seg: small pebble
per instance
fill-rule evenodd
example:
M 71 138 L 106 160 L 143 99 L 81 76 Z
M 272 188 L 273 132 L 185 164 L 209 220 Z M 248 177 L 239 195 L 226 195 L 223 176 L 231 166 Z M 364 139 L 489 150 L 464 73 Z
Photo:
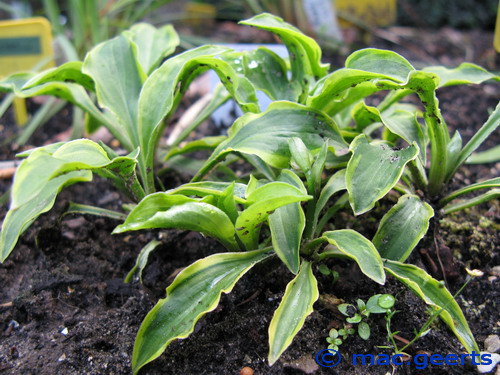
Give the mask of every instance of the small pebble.
M 488 373 L 494 370 L 496 366 L 500 361 L 500 354 L 494 353 L 481 352 L 481 356 L 485 354 L 490 354 L 491 364 L 487 365 L 478 365 L 477 368 L 479 373 Z
M 489 335 L 484 342 L 484 344 L 486 351 L 492 353 L 496 353 L 500 351 L 500 339 L 498 335 Z
M 497 266 L 493 267 L 490 273 L 495 276 L 500 276 L 500 266 Z
M 58 362 L 62 362 L 62 361 L 66 360 L 66 356 L 64 353 L 58 358 Z
M 68 329 L 69 328 L 65 327 L 59 332 L 63 335 L 66 336 L 68 333 Z
M 240 375 L 252 375 L 254 374 L 254 370 L 251 368 L 247 366 L 247 367 L 242 368 L 240 371 Z

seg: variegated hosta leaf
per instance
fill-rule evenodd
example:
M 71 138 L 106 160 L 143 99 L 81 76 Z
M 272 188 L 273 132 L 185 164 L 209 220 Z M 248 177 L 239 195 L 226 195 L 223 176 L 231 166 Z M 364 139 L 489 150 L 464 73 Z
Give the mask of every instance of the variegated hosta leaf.
M 287 183 L 281 182 L 271 182 L 260 187 L 251 192 L 247 198 L 247 207 L 240 214 L 236 222 L 236 229 L 238 237 L 248 251 L 257 248 L 260 229 L 259 224 L 267 220 L 269 215 L 273 213 L 278 208 L 296 202 L 306 201 L 312 198 L 300 189 Z
M 453 169 L 451 167 L 447 177 L 448 179 L 452 177 L 457 168 L 479 147 L 486 138 L 500 126 L 500 103 L 498 103 L 494 111 L 490 115 L 488 119 L 463 148 L 458 156 Z
M 345 174 L 346 176 L 346 169 L 342 169 L 334 174 L 330 178 L 321 191 L 320 195 L 316 203 L 314 215 L 314 225 L 315 227 L 321 212 L 326 206 L 328 202 L 333 195 L 338 192 L 346 189 Z
M 440 314 L 441 319 L 448 325 L 469 353 L 474 352 L 479 353 L 480 351 L 466 320 L 458 304 L 450 293 L 443 284 L 430 276 L 422 269 L 414 265 L 401 263 L 396 261 L 386 260 L 383 262 L 386 270 L 409 288 L 427 304 L 438 310 L 442 310 Z
M 136 338 L 132 359 L 133 374 L 137 374 L 141 367 L 160 356 L 174 339 L 187 338 L 193 331 L 196 323 L 202 316 L 216 308 L 222 293 L 229 293 L 237 282 L 252 266 L 268 257 L 270 253 L 265 250 L 258 250 L 248 252 L 216 254 L 200 260 L 181 271 L 174 281 L 167 289 L 167 297 L 160 300 L 148 314 L 142 323 Z
M 242 56 L 243 60 L 243 69 L 245 75 L 257 89 L 261 90 L 273 100 L 282 100 L 297 101 L 301 90 L 299 82 L 293 80 L 290 82 L 287 76 L 288 69 L 284 60 L 272 51 L 264 47 L 260 47 L 252 51 L 249 51 Z
M 89 171 L 72 171 L 47 181 L 29 200 L 18 206 L 9 210 L 2 224 L 2 229 L 0 233 L 0 262 L 4 262 L 14 248 L 21 234 L 36 220 L 39 215 L 48 211 L 53 207 L 57 195 L 63 187 L 68 186 L 77 182 L 91 181 L 93 174 Z
M 223 195 L 225 190 L 233 183 L 223 182 L 204 181 L 202 182 L 198 182 L 183 184 L 176 188 L 167 191 L 167 193 L 172 194 L 193 195 L 203 197 L 210 195 L 218 197 Z M 235 201 L 239 204 L 244 204 L 247 202 L 245 198 L 245 194 L 248 189 L 246 185 L 239 183 L 234 183 L 234 197 Z
M 355 95 L 355 102 L 365 97 L 370 95 L 379 90 L 374 84 L 364 84 L 368 81 L 378 79 L 395 80 L 396 78 L 383 74 L 368 72 L 356 69 L 344 68 L 333 72 L 327 76 L 315 89 L 313 94 L 307 100 L 306 104 L 310 107 L 323 111 L 331 115 L 335 114 L 346 105 L 339 106 L 338 101 L 343 101 L 348 100 L 351 95 Z M 353 91 L 349 96 L 345 95 L 347 90 L 356 89 L 357 85 L 361 86 L 362 90 L 358 92 L 358 90 Z M 403 81 L 395 81 L 400 83 Z
M 129 39 L 135 46 L 135 51 L 136 58 L 142 70 L 141 75 L 146 77 L 161 63 L 162 59 L 174 52 L 180 41 L 178 35 L 172 25 L 166 25 L 158 28 L 146 23 L 139 23 L 134 25 L 128 30 L 124 31 L 123 35 Z
M 398 201 L 384 216 L 372 241 L 382 257 L 388 259 L 404 262 L 411 252 L 428 230 L 429 220 L 434 216 L 434 212 L 431 206 L 414 195 L 404 195 Z
M 39 86 L 46 83 L 55 82 L 77 83 L 87 90 L 95 91 L 95 85 L 93 79 L 82 71 L 82 67 L 83 63 L 79 61 L 72 61 L 63 64 L 58 67 L 48 69 L 35 75 L 27 82 L 22 87 L 23 90 L 27 90 L 36 86 Z
M 139 279 L 142 284 L 142 272 L 147 264 L 150 253 L 156 249 L 161 243 L 160 241 L 152 240 L 145 246 L 141 250 L 137 258 L 134 266 L 125 277 L 124 282 L 127 283 L 131 282 L 136 274 L 138 275 Z
M 382 122 L 384 126 L 388 128 L 391 132 L 399 136 L 409 144 L 417 143 L 419 150 L 419 157 L 424 166 L 426 162 L 426 143 L 424 131 L 417 119 L 416 113 L 408 111 L 404 109 L 400 109 L 401 106 L 393 106 L 392 110 L 388 113 L 384 112 L 380 113 L 378 109 L 374 107 L 366 106 L 362 101 L 354 110 L 354 116 L 357 124 L 362 124 L 363 127 L 374 122 Z
M 300 138 L 309 150 L 318 151 L 326 141 L 335 149 L 336 153 L 345 153 L 347 145 L 341 135 L 337 126 L 328 116 L 298 104 L 289 102 L 272 102 L 267 111 L 260 114 L 247 114 L 239 118 L 233 125 L 229 137 L 217 147 L 200 171 L 193 179 L 193 181 L 199 180 L 206 174 L 221 160 L 231 152 L 238 152 L 256 155 L 272 167 L 281 168 L 287 168 L 291 158 L 288 140 L 294 137 Z
M 135 177 L 135 168 L 138 151 L 134 152 L 127 156 L 110 159 L 104 149 L 95 142 L 85 139 L 80 139 L 65 143 L 49 154 L 48 148 L 42 148 L 31 153 L 28 158 L 23 161 L 15 174 L 12 191 L 11 209 L 15 209 L 30 200 L 40 192 L 48 181 L 57 176 L 75 170 L 90 170 L 100 173 L 107 173 L 107 177 L 117 180 L 121 179 L 124 181 L 123 186 L 128 188 L 132 192 L 138 194 L 137 198 L 141 199 L 143 195 Z
M 439 206 L 442 207 L 456 198 L 460 196 L 477 190 L 489 188 L 500 188 L 500 177 L 494 178 L 479 182 L 466 186 L 451 193 L 439 201 Z
M 278 308 L 274 314 L 269 327 L 269 350 L 268 361 L 271 366 L 275 363 L 291 343 L 296 335 L 302 327 L 308 315 L 313 312 L 313 305 L 319 296 L 317 281 L 312 271 L 311 262 L 305 261 L 301 265 L 299 274 L 287 285 L 284 295 Z
M 234 225 L 228 215 L 215 206 L 199 199 L 191 198 L 185 196 L 160 192 L 148 195 L 133 209 L 123 224 L 116 227 L 113 233 L 121 233 L 126 231 L 155 228 L 176 229 L 181 229 L 199 232 L 217 239 L 225 246 L 229 249 L 237 251 L 238 247 L 235 238 L 235 230 Z
M 346 68 L 355 69 L 363 71 L 370 72 L 390 77 L 396 81 L 403 82 L 407 80 L 409 73 L 415 69 L 405 58 L 393 51 L 370 48 L 366 48 L 352 53 L 347 59 L 345 64 Z
M 278 256 L 282 260 L 292 273 L 296 274 L 299 270 L 299 265 L 300 259 L 299 255 L 302 237 L 305 226 L 305 215 L 300 203 L 292 203 L 276 209 L 268 218 L 271 234 L 273 247 Z M 279 176 L 278 181 L 286 182 L 296 187 L 306 194 L 307 192 L 300 178 L 291 171 L 287 170 L 283 170 L 282 174 Z
M 376 282 L 383 285 L 385 282 L 385 275 L 382 260 L 375 246 L 367 239 L 356 231 L 348 229 L 339 230 L 324 232 L 322 238 L 338 248 L 340 252 L 352 259 L 357 263 L 364 274 Z
M 443 87 L 462 84 L 478 84 L 491 79 L 499 81 L 500 77 L 487 71 L 481 67 L 477 65 L 469 63 L 461 63 L 458 67 L 451 69 L 441 66 L 435 66 L 425 67 L 423 71 L 436 74 L 439 78 L 439 87 Z
M 244 111 L 259 112 L 254 86 L 245 78 L 237 74 L 230 64 L 217 56 L 229 50 L 225 48 L 213 46 L 203 46 L 186 52 L 169 59 L 153 72 L 144 84 L 139 103 L 139 112 L 138 127 L 142 148 L 145 153 L 145 159 L 152 164 L 155 147 L 164 125 L 163 121 L 177 105 L 182 95 L 186 91 L 193 79 L 206 70 L 211 69 L 215 71 L 228 92 L 229 92 Z
M 311 38 L 303 34 L 300 30 L 285 22 L 279 17 L 266 13 L 264 13 L 247 20 L 240 21 L 241 24 L 252 26 L 269 31 L 279 36 L 287 48 L 289 55 L 292 72 L 292 82 L 299 82 L 302 87 L 302 92 L 299 98 L 299 103 L 306 96 L 311 85 L 326 74 L 329 66 L 330 65 L 321 63 L 321 49 L 317 43 Z
M 139 95 L 141 91 L 143 78 L 134 54 L 134 47 L 124 35 L 119 36 L 100 44 L 93 48 L 86 56 L 83 66 L 82 71 L 93 78 L 96 86 L 97 98 L 100 106 L 107 109 L 112 112 L 128 136 L 134 147 L 140 147 L 137 125 L 138 113 L 138 105 Z
M 223 141 L 228 137 L 222 135 L 220 136 L 214 136 L 206 137 L 189 142 L 178 147 L 173 147 L 168 153 L 165 157 L 165 161 L 175 156 L 202 150 L 208 150 L 212 151 L 214 149 Z
M 369 143 L 367 137 L 363 134 L 356 137 L 349 147 L 353 154 L 347 165 L 346 178 L 346 183 L 349 194 L 349 200 L 355 214 L 359 215 L 368 211 L 374 207 L 376 201 L 384 197 L 399 180 L 407 163 L 417 157 L 419 151 L 417 145 L 412 145 L 404 149 L 398 150 L 394 150 L 382 143 Z

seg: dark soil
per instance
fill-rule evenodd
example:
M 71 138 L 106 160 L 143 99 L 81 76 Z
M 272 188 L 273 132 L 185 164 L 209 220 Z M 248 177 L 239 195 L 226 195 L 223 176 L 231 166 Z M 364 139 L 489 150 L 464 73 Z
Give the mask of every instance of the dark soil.
M 115 235 L 109 234 L 119 222 L 101 218 L 61 215 L 69 200 L 117 210 L 124 201 L 107 182 L 97 178 L 93 183 L 74 185 L 61 193 L 53 210 L 39 218 L 23 236 L 10 257 L 0 268 L 0 374 L 130 374 L 130 361 L 135 335 L 143 318 L 164 293 L 175 272 L 196 260 L 222 250 L 216 242 L 196 234 L 179 231 L 156 231 Z M 394 370 L 388 366 L 352 366 L 349 362 L 353 353 L 391 353 L 377 346 L 389 345 L 383 316 L 374 315 L 370 318 L 371 338 L 366 341 L 352 335 L 340 349 L 345 360 L 335 369 L 322 369 L 314 363 L 314 354 L 328 346 L 325 340 L 331 327 L 341 327 L 343 320 L 331 306 L 319 302 L 292 344 L 272 368 L 267 365 L 267 327 L 292 276 L 278 260 L 271 259 L 248 272 L 229 295 L 224 295 L 218 308 L 199 321 L 193 334 L 187 339 L 173 342 L 164 355 L 144 368 L 140 374 L 239 374 L 241 367 L 250 366 L 258 374 L 385 374 Z M 480 346 L 489 334 L 499 334 L 499 279 L 491 269 L 498 264 L 500 206 L 497 201 L 442 218 L 438 213 L 431 226 L 434 236 L 427 236 L 409 260 L 445 280 L 453 294 L 465 281 L 465 267 L 482 269 L 486 275 L 473 281 L 458 299 Z M 316 271 L 321 293 L 355 303 L 358 298 L 366 300 L 375 293 L 391 293 L 397 297 L 397 313 L 392 320 L 392 329 L 404 338 L 411 339 L 428 317 L 425 304 L 391 277 L 383 288 L 365 278 L 353 263 L 331 261 L 330 266 L 341 274 L 337 284 Z M 481 86 L 448 88 L 439 92 L 444 114 L 450 128 L 459 129 L 465 142 L 486 118 L 488 109 L 498 103 L 498 86 L 489 84 Z M 442 322 L 436 321 L 431 332 L 408 349 L 409 354 L 425 353 L 434 354 L 462 353 L 462 346 Z M 330 225 L 358 230 L 369 238 L 374 234 L 380 219 L 396 197 L 388 196 L 369 216 L 356 218 L 347 213 L 339 214 Z M 161 239 L 162 244 L 152 255 L 143 275 L 143 284 L 124 284 L 122 280 L 132 267 L 141 248 L 153 238 Z M 454 189 L 480 179 L 499 175 L 499 165 L 461 167 L 452 185 Z M 396 373 L 455 374 L 478 373 L 474 367 L 468 364 L 464 366 L 431 366 L 425 370 L 416 370 L 414 365 L 401 367 Z M 0 159 L 12 159 L 14 152 L 4 145 L 0 151 Z M 3 132 L 14 132 L 10 119 L 3 119 Z M 489 148 L 499 142 L 497 133 L 482 147 Z M 172 172 L 167 183 L 172 186 L 179 182 L 179 177 Z M 53 129 L 69 124 L 63 114 Z M 0 194 L 10 185 L 0 180 Z M 6 207 L 0 207 L 0 217 L 4 216 Z M 35 144 L 43 144 L 43 136 Z

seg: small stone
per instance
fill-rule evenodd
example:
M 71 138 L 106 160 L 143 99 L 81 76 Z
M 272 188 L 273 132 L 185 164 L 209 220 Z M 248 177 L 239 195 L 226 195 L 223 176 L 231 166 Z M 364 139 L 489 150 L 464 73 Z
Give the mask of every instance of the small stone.
M 479 373 L 488 373 L 494 370 L 496 366 L 500 361 L 500 354 L 495 353 L 481 352 L 481 356 L 482 358 L 484 354 L 490 354 L 491 364 L 487 365 L 478 365 L 477 368 Z
M 66 356 L 64 353 L 58 358 L 58 362 L 62 362 L 62 361 L 66 360 Z
M 312 374 L 317 371 L 318 371 L 319 367 L 315 360 L 312 358 L 308 356 L 304 356 L 294 361 L 286 363 L 284 363 L 284 366 L 300 370 L 306 374 Z
M 250 367 L 246 366 L 247 367 L 243 367 L 240 371 L 240 375 L 252 375 L 254 374 L 254 370 Z
M 494 353 L 498 353 L 500 350 L 500 339 L 498 335 L 489 335 L 484 342 L 485 349 L 487 352 Z
M 490 273 L 495 276 L 499 276 L 500 278 L 500 266 L 496 266 L 494 267 L 493 267 Z
M 65 327 L 59 332 L 63 335 L 66 336 L 68 333 L 68 329 L 69 328 Z

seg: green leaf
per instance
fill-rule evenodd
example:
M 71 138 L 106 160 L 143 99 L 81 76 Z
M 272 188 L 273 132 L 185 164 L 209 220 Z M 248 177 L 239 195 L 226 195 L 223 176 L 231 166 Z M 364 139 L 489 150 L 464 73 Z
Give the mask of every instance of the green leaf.
M 500 126 L 500 102 L 491 114 L 487 120 L 479 130 L 474 135 L 461 151 L 457 161 L 456 161 L 454 169 L 449 173 L 447 177 L 451 178 L 456 170 L 482 143 L 488 136 Z
M 180 155 L 197 151 L 206 150 L 213 150 L 222 142 L 228 137 L 224 136 L 212 136 L 210 137 L 206 137 L 186 143 L 180 147 L 175 147 L 171 149 L 165 157 L 165 161 L 173 157 L 173 156 Z
M 305 226 L 305 215 L 300 203 L 293 203 L 277 208 L 273 214 L 269 215 L 268 220 L 271 233 L 273 248 L 276 253 L 289 269 L 292 273 L 296 274 L 299 270 L 300 257 L 299 255 L 302 237 Z M 291 172 L 285 170 L 277 181 L 283 181 L 296 187 L 306 194 L 303 184 L 297 176 Z M 297 177 L 298 182 L 293 180 L 292 176 Z
M 99 169 L 108 170 L 109 177 L 117 179 L 122 178 L 127 181 L 130 178 L 134 182 L 134 172 L 136 161 L 135 157 L 137 153 L 131 154 L 125 157 L 120 157 L 110 160 L 102 147 L 92 141 L 83 139 L 68 142 L 58 148 L 51 154 L 47 152 L 48 148 L 43 148 L 31 153 L 29 157 L 22 162 L 18 169 L 14 178 L 11 210 L 22 205 L 36 196 L 49 180 L 61 174 L 76 170 L 92 170 L 98 172 Z M 137 186 L 131 183 L 129 187 L 131 189 Z M 137 195 L 141 195 L 141 191 L 137 191 Z
M 471 156 L 466 159 L 466 164 L 478 164 L 495 163 L 500 161 L 500 144 L 485 151 L 476 153 L 472 153 Z
M 216 206 L 221 209 L 225 213 L 226 213 L 231 220 L 232 223 L 236 223 L 237 218 L 239 214 L 237 207 L 234 193 L 235 187 L 235 182 L 233 181 L 222 193 L 217 200 Z
M 300 93 L 300 86 L 297 81 L 288 82 L 286 63 L 276 54 L 272 51 L 264 47 L 260 47 L 252 51 L 249 51 L 243 55 L 243 67 L 245 76 L 249 79 L 256 88 L 262 91 L 273 100 L 282 100 L 297 101 Z
M 369 143 L 367 137 L 362 134 L 355 138 L 349 147 L 353 154 L 347 165 L 346 178 L 346 183 L 349 194 L 349 200 L 355 214 L 359 215 L 368 211 L 374 207 L 376 201 L 385 196 L 398 181 L 402 174 L 405 166 L 409 161 L 415 159 L 418 154 L 418 147 L 415 145 L 399 150 L 394 150 L 382 143 Z
M 462 63 L 457 68 L 451 69 L 441 66 L 435 66 L 425 67 L 422 71 L 434 73 L 439 77 L 439 87 L 444 87 L 448 86 L 473 83 L 478 84 L 491 79 L 498 81 L 500 78 L 477 65 L 469 63 Z
M 467 200 L 459 201 L 458 203 L 450 204 L 446 205 L 443 209 L 443 214 L 448 214 L 478 205 L 500 197 L 500 189 L 495 188 L 487 192 L 473 198 Z
M 86 56 L 82 69 L 83 72 L 93 78 L 96 86 L 97 98 L 100 106 L 109 110 L 119 121 L 122 132 L 125 131 L 134 148 L 140 147 L 139 138 L 137 127 L 138 109 L 138 101 L 142 86 L 142 80 L 138 65 L 135 59 L 134 48 L 128 39 L 122 35 L 119 36 L 100 44 L 93 48 Z
M 31 199 L 16 207 L 9 210 L 3 221 L 2 228 L 0 235 L 0 261 L 4 262 L 14 248 L 20 236 L 33 222 L 41 214 L 48 211 L 53 207 L 57 195 L 62 188 L 81 181 L 91 181 L 93 175 L 88 171 L 74 171 L 52 179 L 46 182 L 42 188 L 38 190 L 37 194 L 31 197 Z
M 405 195 L 399 198 L 398 203 L 391 208 L 384 216 L 372 241 L 375 246 L 378 250 L 382 258 L 404 262 L 420 240 L 424 236 L 428 229 L 430 219 L 434 216 L 434 212 L 431 206 L 414 195 Z
M 240 21 L 241 24 L 252 26 L 269 31 L 279 36 L 287 48 L 289 55 L 292 72 L 292 82 L 299 82 L 303 88 L 301 97 L 305 97 L 309 90 L 309 86 L 327 73 L 329 65 L 321 63 L 321 49 L 317 43 L 311 38 L 305 35 L 298 29 L 288 23 L 284 22 L 282 18 L 266 13 L 262 13 L 248 20 Z
M 160 300 L 148 314 L 142 323 L 136 338 L 132 359 L 133 374 L 137 374 L 141 367 L 160 356 L 174 339 L 186 338 L 193 332 L 196 322 L 205 314 L 215 309 L 219 302 L 222 293 L 229 293 L 237 282 L 252 266 L 271 255 L 264 250 L 258 250 L 249 252 L 216 254 L 197 261 L 182 271 L 167 289 L 167 297 Z
M 107 127 L 109 131 L 114 135 L 129 152 L 135 149 L 128 133 L 125 133 L 111 113 L 107 112 L 103 113 L 97 108 L 83 87 L 75 83 L 61 82 L 50 82 L 24 89 L 19 88 L 13 89 L 17 96 L 24 98 L 45 95 L 50 95 L 67 101 L 79 107 L 92 116 L 97 121 Z
M 20 73 L 15 73 L 1 79 L 0 82 L 0 91 L 5 92 L 13 92 L 17 93 L 22 90 L 22 87 L 31 79 L 36 76 L 36 72 L 22 72 Z
M 450 140 L 447 146 L 447 166 L 446 171 L 448 177 L 453 173 L 462 148 L 462 139 L 459 131 L 455 131 L 454 135 Z
M 140 202 L 132 211 L 127 218 L 124 223 L 118 226 L 114 229 L 113 233 L 121 233 L 126 231 L 155 228 L 176 229 L 181 229 L 199 232 L 217 239 L 225 246 L 229 249 L 234 250 L 238 249 L 235 238 L 235 230 L 230 218 L 220 209 L 210 204 L 191 198 L 186 197 L 182 195 L 174 195 L 166 193 L 155 193 L 149 195 Z
M 70 201 L 68 207 L 61 216 L 61 218 L 67 215 L 89 215 L 108 218 L 119 221 L 124 221 L 126 218 L 126 214 L 116 211 L 106 209 L 94 206 L 75 203 Z
M 366 306 L 367 310 L 371 313 L 386 313 L 388 309 L 381 306 L 380 306 L 378 302 L 380 297 L 383 295 L 381 294 L 378 294 L 371 296 L 367 302 Z
M 272 366 L 291 343 L 296 335 L 302 327 L 306 319 L 313 311 L 313 305 L 319 296 L 317 281 L 312 272 L 312 267 L 310 262 L 304 261 L 301 266 L 299 274 L 288 284 L 281 302 L 274 314 L 269 327 L 269 353 L 268 357 L 269 365 Z
M 140 65 L 144 75 L 147 76 L 159 65 L 162 59 L 174 52 L 179 43 L 179 37 L 174 29 L 172 25 L 166 25 L 160 28 L 156 28 L 150 24 L 144 23 L 139 23 L 134 25 L 128 30 L 124 31 L 123 35 L 129 39 L 135 46 L 135 52 L 136 58 Z
M 384 294 L 379 297 L 377 302 L 380 307 L 387 309 L 389 309 L 393 307 L 395 303 L 395 297 L 389 294 Z
M 397 135 L 407 142 L 410 145 L 415 143 L 419 149 L 419 158 L 424 166 L 426 163 L 426 144 L 425 135 L 421 125 L 418 121 L 416 113 L 413 113 L 405 110 L 397 109 L 388 114 L 381 113 L 380 116 L 382 123 L 393 133 Z
M 355 324 L 361 322 L 362 318 L 360 314 L 356 313 L 355 312 L 354 316 L 346 318 L 346 320 L 348 323 L 352 323 Z
M 366 82 L 376 79 L 385 79 L 389 80 L 394 78 L 388 75 L 364 71 L 355 69 L 344 68 L 335 71 L 324 78 L 314 89 L 308 98 L 306 103 L 309 107 L 326 112 L 330 115 L 334 115 L 351 104 L 356 103 L 363 98 L 370 95 L 379 90 L 372 82 Z
M 314 160 L 312 154 L 304 143 L 300 138 L 296 137 L 292 137 L 292 138 L 288 140 L 289 147 L 290 151 L 291 159 L 302 171 L 306 173 L 310 170 Z
M 291 203 L 310 200 L 312 197 L 308 195 L 296 187 L 284 182 L 271 182 L 252 191 L 247 198 L 247 203 L 248 207 L 242 211 L 236 222 L 236 228 L 237 234 L 242 243 L 246 246 L 247 250 L 251 250 L 257 247 L 259 231 L 258 225 L 262 222 L 266 221 L 269 215 L 273 213 L 278 208 L 287 205 Z
M 338 153 L 345 153 L 347 145 L 343 139 L 337 126 L 329 117 L 322 113 L 295 103 L 287 102 L 272 102 L 267 111 L 260 114 L 247 114 L 239 118 L 233 125 L 228 139 L 219 145 L 193 180 L 196 181 L 200 179 L 228 154 L 232 152 L 239 152 L 258 156 L 268 164 L 276 168 L 287 168 L 291 158 L 288 140 L 294 137 L 300 138 L 309 150 L 314 152 L 320 149 L 326 139 Z
M 171 194 L 193 195 L 201 197 L 210 196 L 210 195 L 218 197 L 222 196 L 224 192 L 232 183 L 226 182 L 221 182 L 205 181 L 203 182 L 199 182 L 183 184 L 176 188 L 167 191 L 166 193 Z M 246 185 L 239 183 L 234 183 L 234 195 L 236 203 L 241 204 L 247 203 L 247 200 L 245 198 L 245 193 L 247 189 Z
M 385 274 L 383 269 L 382 260 L 375 246 L 366 238 L 357 232 L 349 229 L 342 230 L 336 230 L 323 233 L 323 239 L 335 246 L 344 254 L 355 261 L 359 266 L 362 272 L 367 276 L 376 282 L 383 285 L 385 282 Z
M 365 322 L 360 322 L 358 326 L 358 333 L 361 338 L 365 340 L 368 340 L 370 336 L 370 329 L 369 325 Z
M 408 287 L 427 304 L 438 310 L 442 309 L 440 316 L 443 321 L 448 325 L 469 353 L 473 351 L 478 352 L 480 351 L 466 320 L 459 306 L 453 297 L 443 284 L 433 278 L 423 270 L 416 266 L 389 260 L 385 260 L 385 269 Z
M 333 175 L 332 175 L 328 181 L 323 188 L 318 199 L 316 203 L 315 211 L 313 221 L 317 223 L 320 214 L 322 210 L 327 204 L 330 199 L 334 194 L 338 192 L 346 189 L 345 174 L 346 176 L 346 169 L 342 169 Z
M 393 51 L 370 48 L 366 48 L 352 53 L 347 59 L 345 64 L 346 68 L 356 69 L 383 75 L 390 77 L 397 81 L 402 82 L 406 81 L 410 72 L 414 70 L 413 66 L 404 58 Z
M 55 82 L 77 83 L 89 91 L 95 91 L 95 87 L 93 79 L 82 71 L 82 62 L 78 61 L 71 61 L 54 68 L 48 69 L 35 75 L 27 82 L 23 85 L 22 89 L 26 90 L 46 83 Z
M 193 79 L 208 69 L 214 70 L 228 91 L 244 111 L 259 112 L 254 88 L 245 77 L 239 76 L 229 63 L 217 57 L 228 50 L 224 48 L 215 46 L 202 46 L 188 51 L 169 59 L 150 75 L 144 84 L 139 103 L 139 120 L 138 124 L 141 147 L 149 164 L 153 162 L 155 146 L 158 141 L 164 126 L 163 120 L 176 108 L 182 96 L 188 88 Z
M 134 266 L 125 277 L 124 282 L 127 283 L 131 282 L 134 276 L 137 274 L 142 284 L 142 272 L 146 266 L 150 253 L 156 249 L 161 243 L 160 241 L 152 240 L 145 246 L 143 248 L 140 252 L 137 258 Z
M 439 206 L 443 207 L 454 199 L 462 195 L 478 190 L 487 188 L 491 188 L 500 187 L 500 177 L 496 177 L 498 178 L 494 178 L 472 184 L 465 187 L 457 190 L 451 193 L 439 201 Z
M 338 305 L 338 310 L 344 315 L 349 317 L 354 315 L 354 313 L 356 310 L 355 305 L 343 303 Z M 342 335 L 342 333 L 340 332 L 338 333 Z

